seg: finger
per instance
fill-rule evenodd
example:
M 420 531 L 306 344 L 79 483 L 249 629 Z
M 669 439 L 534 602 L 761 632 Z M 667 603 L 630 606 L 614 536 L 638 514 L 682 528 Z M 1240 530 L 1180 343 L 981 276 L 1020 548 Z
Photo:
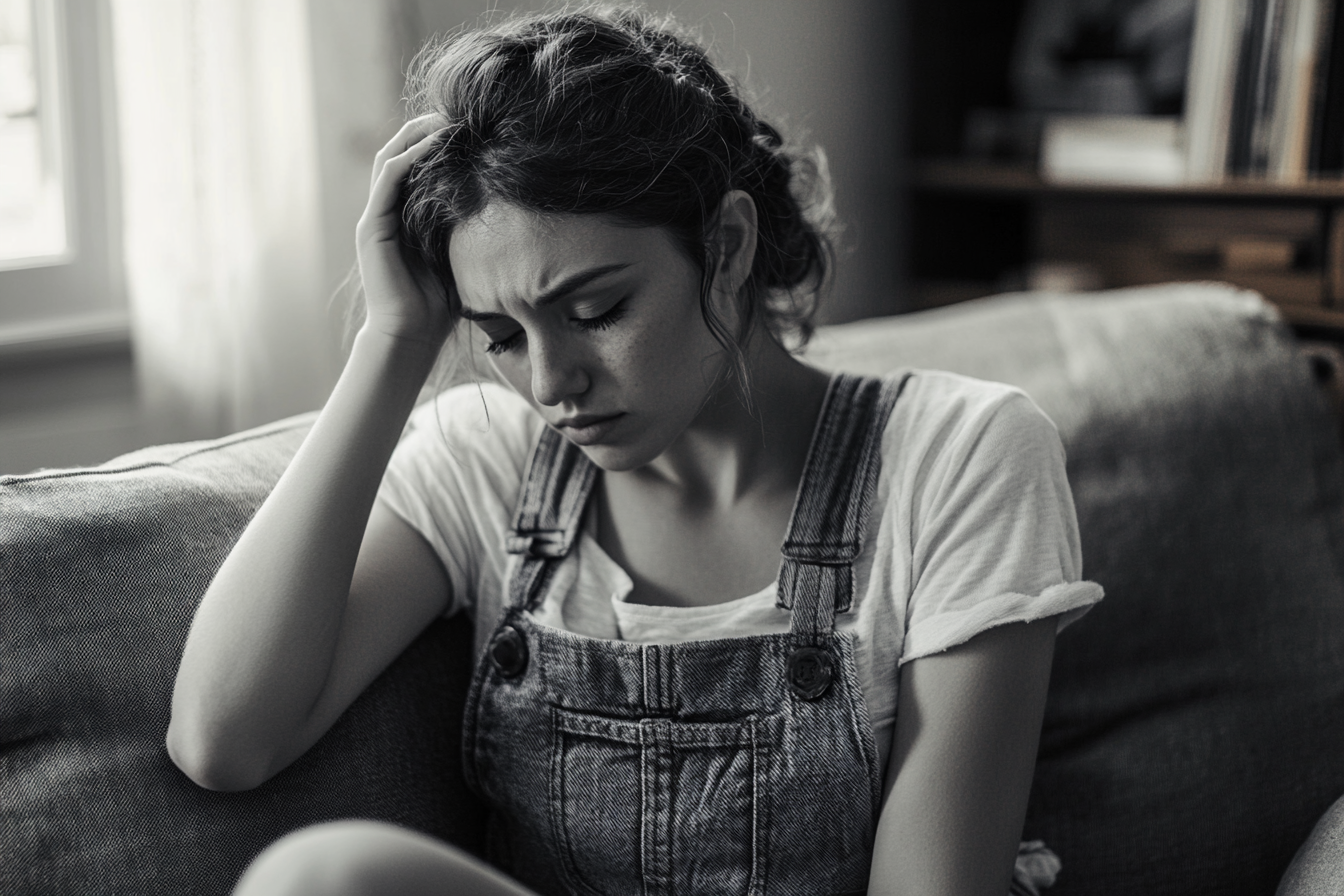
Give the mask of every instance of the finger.
M 436 146 L 445 129 L 441 129 L 430 134 L 400 154 L 387 160 L 373 183 L 367 208 L 367 212 L 376 217 L 383 217 L 395 210 L 400 196 L 401 184 L 413 164 L 426 155 Z M 385 238 L 391 234 L 384 234 Z
M 384 145 L 384 152 L 388 155 L 397 155 L 433 132 L 442 129 L 447 123 L 441 114 L 434 112 L 419 116 L 408 121 L 401 126 L 396 134 Z
M 382 148 L 377 155 L 384 159 L 399 155 L 432 133 L 443 128 L 447 123 L 439 113 L 429 113 L 407 121 L 398 131 Z
M 446 121 L 439 113 L 430 113 L 411 120 L 402 125 L 395 136 L 383 146 L 375 156 L 371 177 L 371 187 L 381 173 L 388 160 L 402 154 L 412 147 L 422 142 L 428 137 L 445 129 Z

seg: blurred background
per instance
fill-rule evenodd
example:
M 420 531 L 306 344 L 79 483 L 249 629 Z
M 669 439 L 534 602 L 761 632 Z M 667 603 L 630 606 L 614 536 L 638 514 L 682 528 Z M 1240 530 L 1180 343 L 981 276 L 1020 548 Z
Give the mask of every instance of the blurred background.
M 425 39 L 515 8 L 497 0 L 0 0 L 0 474 L 95 462 L 152 443 L 214 437 L 321 406 L 341 367 L 345 297 L 340 289 L 354 261 L 353 228 L 365 202 L 371 157 L 405 119 L 401 100 L 405 67 Z M 788 134 L 826 148 L 845 228 L 839 272 L 824 315 L 833 322 L 892 311 L 899 302 L 902 48 L 899 5 L 882 0 L 679 0 L 646 4 L 700 31 L 720 62 L 745 83 L 763 114 Z
M 1088 290 L 1179 280 L 1222 280 L 1262 292 L 1300 333 L 1339 349 L 1344 328 L 1344 0 L 650 0 L 700 32 L 719 62 L 742 82 L 761 113 L 792 138 L 825 147 L 843 229 L 835 282 L 823 306 L 823 323 L 920 310 L 1016 289 Z M 353 229 L 364 203 L 372 155 L 403 121 L 403 71 L 426 38 L 514 10 L 498 0 L 0 0 L 0 473 L 97 462 L 146 444 L 217 436 L 321 406 L 341 367 L 346 278 L 354 259 Z

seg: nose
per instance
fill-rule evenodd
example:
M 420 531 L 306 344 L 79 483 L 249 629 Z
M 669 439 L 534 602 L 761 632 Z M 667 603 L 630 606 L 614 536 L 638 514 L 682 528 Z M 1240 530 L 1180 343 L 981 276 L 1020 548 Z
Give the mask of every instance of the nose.
M 568 399 L 583 394 L 590 386 L 591 380 L 578 353 L 562 339 L 536 338 L 532 342 L 529 358 L 531 366 L 531 383 L 534 400 L 542 406 L 555 406 Z

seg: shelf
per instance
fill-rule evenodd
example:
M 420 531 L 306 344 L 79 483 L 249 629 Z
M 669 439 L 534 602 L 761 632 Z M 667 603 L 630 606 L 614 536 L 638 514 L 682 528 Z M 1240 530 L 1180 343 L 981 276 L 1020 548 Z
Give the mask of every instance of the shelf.
M 1296 329 L 1303 330 L 1319 331 L 1330 334 L 1336 339 L 1344 338 L 1344 311 L 1333 309 L 1284 303 L 1276 305 L 1284 320 Z
M 1052 183 L 1044 181 L 1034 169 L 1022 166 L 947 159 L 915 161 L 910 186 L 919 191 L 1026 197 L 1071 195 L 1082 196 L 1179 198 L 1198 199 L 1281 200 L 1331 203 L 1344 202 L 1344 179 L 1320 179 L 1297 183 L 1274 182 L 1262 179 L 1236 178 L 1217 183 L 1158 186 L 1130 184 L 1076 183 Z

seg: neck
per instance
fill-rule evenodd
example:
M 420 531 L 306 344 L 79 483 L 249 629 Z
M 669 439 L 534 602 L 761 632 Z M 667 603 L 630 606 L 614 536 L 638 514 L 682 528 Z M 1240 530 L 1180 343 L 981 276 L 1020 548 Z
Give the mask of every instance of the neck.
M 796 491 L 829 376 L 798 361 L 765 332 L 757 330 L 745 351 L 750 383 L 750 408 L 736 383 L 725 381 L 711 396 L 698 416 L 669 449 L 647 466 L 628 475 L 651 478 L 680 491 L 684 501 L 706 508 L 731 506 L 748 495 L 773 488 Z

